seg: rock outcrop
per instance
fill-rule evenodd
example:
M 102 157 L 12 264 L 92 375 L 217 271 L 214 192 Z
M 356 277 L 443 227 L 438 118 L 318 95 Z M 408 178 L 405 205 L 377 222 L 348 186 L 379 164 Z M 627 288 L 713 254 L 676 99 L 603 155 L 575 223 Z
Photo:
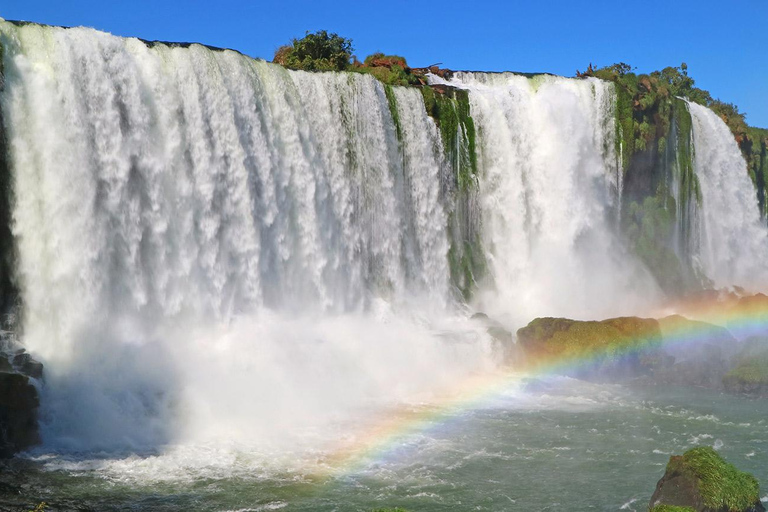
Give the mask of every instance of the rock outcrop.
M 764 512 L 765 510 L 760 500 L 758 481 L 752 475 L 740 471 L 721 457 L 716 451 L 709 447 L 697 447 L 680 456 L 672 456 L 666 468 L 666 472 L 658 483 L 649 505 L 651 512 L 675 511 L 714 512 Z
M 21 349 L 9 354 L 5 353 L 0 354 L 0 458 L 11 457 L 16 453 L 39 443 L 38 419 L 39 395 L 33 379 L 42 379 L 43 365 L 35 360 Z
M 648 373 L 648 361 L 655 360 L 655 356 L 661 356 L 658 351 L 661 341 L 661 335 L 658 320 L 634 317 L 622 317 L 599 321 L 579 321 L 562 318 L 538 318 L 517 331 L 518 342 L 523 349 L 528 360 L 538 364 L 546 364 L 551 363 L 564 365 L 563 370 L 566 374 L 577 377 L 595 377 L 601 379 L 626 379 Z

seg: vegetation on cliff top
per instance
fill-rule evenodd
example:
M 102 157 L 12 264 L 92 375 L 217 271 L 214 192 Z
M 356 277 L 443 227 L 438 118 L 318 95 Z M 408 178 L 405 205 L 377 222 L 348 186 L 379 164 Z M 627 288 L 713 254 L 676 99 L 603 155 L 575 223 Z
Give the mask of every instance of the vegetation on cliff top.
M 273 61 L 286 67 L 310 71 L 341 71 L 349 68 L 353 50 L 352 41 L 337 34 L 322 30 L 314 33 L 307 32 L 303 38 L 292 40 L 291 44 L 282 46 L 276 51 Z
M 656 140 L 660 152 L 664 152 L 671 124 L 674 120 L 673 107 L 676 98 L 681 97 L 710 108 L 728 125 L 747 162 L 750 175 L 757 188 L 762 213 L 766 214 L 765 185 L 768 181 L 768 159 L 766 155 L 768 144 L 768 130 L 751 127 L 747 124 L 745 115 L 736 105 L 713 98 L 710 92 L 695 86 L 695 81 L 688 73 L 688 68 L 685 63 L 646 74 L 635 74 L 627 63 L 618 63 L 595 70 L 591 64 L 584 73 L 577 71 L 577 76 L 582 77 L 592 76 L 615 83 L 617 92 L 617 139 L 624 169 L 628 168 L 629 161 L 634 152 L 646 150 Z
M 352 40 L 342 37 L 337 34 L 323 30 L 313 33 L 308 32 L 302 39 L 293 39 L 291 43 L 280 47 L 275 53 L 273 62 L 291 69 L 311 71 L 352 71 L 372 75 L 384 84 L 393 85 L 416 85 L 420 83 L 419 78 L 413 74 L 404 57 L 393 55 L 386 55 L 379 52 L 368 56 L 362 63 L 353 54 L 353 47 Z

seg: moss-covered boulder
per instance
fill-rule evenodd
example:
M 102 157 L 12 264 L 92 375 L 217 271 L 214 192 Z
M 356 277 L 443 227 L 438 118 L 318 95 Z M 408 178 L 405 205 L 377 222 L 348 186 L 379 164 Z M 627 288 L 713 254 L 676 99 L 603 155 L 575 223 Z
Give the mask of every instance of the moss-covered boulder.
M 765 509 L 760 501 L 758 481 L 751 475 L 740 471 L 721 457 L 716 451 L 709 447 L 697 447 L 680 456 L 672 456 L 666 468 L 666 472 L 657 485 L 649 505 L 650 511 L 663 512 L 686 510 L 700 512 L 764 512 Z
M 517 331 L 517 339 L 527 358 L 535 364 L 561 364 L 565 373 L 579 377 L 594 376 L 608 378 L 628 378 L 647 373 L 648 369 L 644 365 L 644 359 L 649 355 L 656 353 L 661 342 L 661 335 L 658 320 L 633 317 L 614 318 L 601 321 L 579 321 L 563 318 L 547 318 L 536 318 L 526 326 Z
M 722 379 L 726 391 L 737 394 L 745 394 L 755 396 L 768 397 L 768 337 L 753 337 L 746 341 L 743 348 L 734 360 L 734 366 Z

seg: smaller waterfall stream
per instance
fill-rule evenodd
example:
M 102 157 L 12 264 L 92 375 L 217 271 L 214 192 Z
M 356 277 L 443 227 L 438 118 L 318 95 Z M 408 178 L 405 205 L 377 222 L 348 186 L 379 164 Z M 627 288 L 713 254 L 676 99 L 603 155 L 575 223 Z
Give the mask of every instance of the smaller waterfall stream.
M 705 275 L 711 279 L 716 287 L 740 286 L 748 290 L 758 291 L 768 286 L 768 272 L 764 261 L 768 253 L 768 229 L 760 216 L 755 188 L 748 175 L 745 161 L 733 136 L 726 124 L 710 109 L 694 103 L 688 103 L 692 115 L 695 152 L 694 159 L 695 171 L 700 183 L 702 197 L 700 234 L 697 255 L 698 261 Z
M 459 73 L 447 84 L 469 90 L 473 117 L 478 129 L 478 152 L 481 204 L 484 226 L 484 246 L 490 262 L 492 291 L 478 297 L 479 306 L 515 326 L 537 316 L 559 315 L 580 318 L 593 318 L 635 312 L 656 294 L 652 280 L 618 242 L 615 223 L 620 185 L 616 166 L 613 85 L 597 80 L 575 80 L 551 76 L 526 77 L 512 74 Z

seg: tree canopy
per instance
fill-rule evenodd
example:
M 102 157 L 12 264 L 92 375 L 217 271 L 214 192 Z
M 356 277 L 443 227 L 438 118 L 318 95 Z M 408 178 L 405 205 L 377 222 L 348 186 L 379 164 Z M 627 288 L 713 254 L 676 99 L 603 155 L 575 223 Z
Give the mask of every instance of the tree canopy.
M 307 32 L 302 39 L 293 39 L 291 44 L 280 47 L 275 53 L 274 62 L 289 68 L 313 71 L 341 71 L 350 68 L 353 49 L 351 39 L 344 38 L 335 33 L 329 33 L 323 29 L 313 33 Z

